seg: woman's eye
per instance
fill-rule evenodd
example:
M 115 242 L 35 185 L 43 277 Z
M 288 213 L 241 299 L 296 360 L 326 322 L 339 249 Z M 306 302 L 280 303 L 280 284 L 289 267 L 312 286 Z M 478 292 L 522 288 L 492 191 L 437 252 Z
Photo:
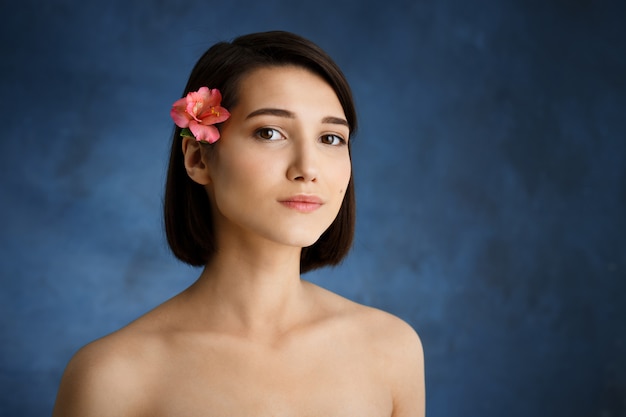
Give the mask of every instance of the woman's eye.
M 256 131 L 256 136 L 264 140 L 278 140 L 283 138 L 283 136 L 278 130 L 271 128 L 261 128 Z
M 322 135 L 320 139 L 322 143 L 330 145 L 342 145 L 346 143 L 346 141 L 341 137 L 337 135 L 327 134 L 329 135 Z

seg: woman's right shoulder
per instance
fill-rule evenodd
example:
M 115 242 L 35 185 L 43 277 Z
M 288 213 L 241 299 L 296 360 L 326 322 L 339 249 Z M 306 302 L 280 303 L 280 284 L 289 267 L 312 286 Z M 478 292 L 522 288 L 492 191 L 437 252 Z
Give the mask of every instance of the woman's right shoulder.
M 155 370 L 149 365 L 154 362 L 154 356 L 158 354 L 159 346 L 158 338 L 130 326 L 90 343 L 78 350 L 68 363 L 61 381 L 54 410 L 53 417 L 60 416 L 66 417 L 95 415 L 104 416 L 135 415 L 143 413 L 150 399 L 146 398 L 150 382 L 155 380 L 151 374 Z

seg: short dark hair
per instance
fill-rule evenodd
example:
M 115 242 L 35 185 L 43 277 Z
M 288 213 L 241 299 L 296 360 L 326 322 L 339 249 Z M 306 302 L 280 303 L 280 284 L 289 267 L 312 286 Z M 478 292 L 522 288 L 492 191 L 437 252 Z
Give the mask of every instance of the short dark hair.
M 349 84 L 340 69 L 327 53 L 314 43 L 300 36 L 285 31 L 273 31 L 244 35 L 229 42 L 219 42 L 206 51 L 194 66 L 182 96 L 203 86 L 220 89 L 223 98 L 222 105 L 227 109 L 235 107 L 238 101 L 240 83 L 244 76 L 257 69 L 266 67 L 295 65 L 307 69 L 320 76 L 333 88 L 343 109 L 350 128 L 350 136 L 354 137 L 357 127 L 356 112 Z M 194 266 L 205 266 L 217 250 L 209 199 L 205 188 L 190 179 L 185 169 L 180 136 L 181 129 L 176 126 L 173 135 L 164 199 L 164 224 L 168 243 L 175 256 L 182 261 Z M 325 266 L 338 264 L 348 253 L 353 241 L 355 221 L 355 200 L 352 174 L 341 207 L 335 220 L 313 245 L 302 249 L 300 267 L 302 273 Z

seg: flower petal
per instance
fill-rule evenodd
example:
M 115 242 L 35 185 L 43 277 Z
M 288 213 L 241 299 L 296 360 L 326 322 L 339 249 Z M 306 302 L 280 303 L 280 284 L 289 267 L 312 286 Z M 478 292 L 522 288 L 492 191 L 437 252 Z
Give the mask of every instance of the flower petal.
M 177 106 L 175 102 L 170 112 L 170 115 L 174 121 L 176 125 L 182 128 L 188 127 L 190 118 L 183 107 Z
M 210 90 L 209 95 L 207 98 L 206 102 L 209 106 L 214 107 L 219 106 L 221 102 L 222 98 L 220 91 L 217 89 L 214 89 Z
M 214 106 L 216 107 L 211 107 L 206 111 L 202 114 L 198 116 L 199 122 L 205 125 L 220 123 L 226 120 L 230 117 L 230 113 L 224 108 L 220 106 Z
M 194 135 L 197 141 L 202 142 L 214 143 L 220 138 L 220 134 L 217 128 L 211 125 L 207 126 L 199 123 L 195 121 L 190 121 L 189 128 Z
M 186 98 L 186 110 L 189 115 L 195 120 L 200 121 L 199 115 L 205 112 L 209 108 L 211 107 L 211 103 L 213 99 L 212 94 L 213 90 L 209 90 L 208 87 L 201 87 L 198 91 L 194 92 L 189 92 Z

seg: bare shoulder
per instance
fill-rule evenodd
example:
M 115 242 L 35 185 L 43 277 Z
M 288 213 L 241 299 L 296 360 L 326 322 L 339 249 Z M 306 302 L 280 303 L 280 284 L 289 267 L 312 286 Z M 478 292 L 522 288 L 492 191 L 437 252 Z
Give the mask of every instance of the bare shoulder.
M 397 316 L 381 310 L 355 303 L 332 293 L 323 293 L 322 298 L 335 307 L 343 332 L 350 335 L 350 343 L 356 346 L 360 346 L 361 358 L 363 362 L 368 364 L 390 390 L 393 400 L 393 417 L 402 417 L 407 416 L 416 417 L 423 416 L 425 412 L 424 356 L 422 344 L 418 334 L 412 326 Z
M 378 348 L 389 349 L 395 354 L 405 351 L 410 355 L 417 351 L 418 355 L 422 353 L 422 347 L 420 339 L 416 331 L 405 321 L 396 316 L 385 311 L 357 303 L 322 288 L 314 286 L 318 298 L 325 307 L 337 317 L 341 317 L 345 325 L 357 332 L 371 343 L 375 344 Z
M 101 416 L 140 415 L 150 401 L 146 396 L 148 386 L 153 379 L 150 357 L 158 350 L 157 340 L 148 336 L 132 325 L 90 343 L 79 350 L 68 363 L 60 384 L 53 415 L 67 417 L 96 415 Z
M 379 370 L 382 379 L 387 381 L 393 396 L 393 417 L 409 416 L 413 417 L 424 416 L 425 412 L 425 393 L 424 356 L 422 344 L 420 338 L 411 325 L 396 316 L 374 308 L 363 307 L 358 320 L 367 334 L 366 339 L 372 349 L 372 360 L 380 365 Z
M 393 364 L 398 365 L 397 369 L 400 374 L 409 367 L 418 370 L 423 369 L 423 347 L 419 336 L 415 329 L 405 321 L 398 317 L 382 310 L 357 304 L 355 308 L 352 323 L 361 333 L 364 340 L 378 355 L 388 357 L 392 360 L 386 364 L 393 370 Z

